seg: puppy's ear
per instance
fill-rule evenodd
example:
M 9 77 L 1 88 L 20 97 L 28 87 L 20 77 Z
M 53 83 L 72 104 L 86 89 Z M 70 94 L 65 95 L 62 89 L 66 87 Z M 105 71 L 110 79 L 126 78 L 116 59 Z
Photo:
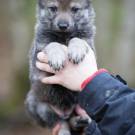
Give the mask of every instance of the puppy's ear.
M 91 4 L 93 0 L 87 0 L 87 6 L 89 7 Z
M 90 3 L 94 0 L 87 0 L 87 3 Z
M 40 8 L 44 8 L 45 6 L 45 0 L 38 0 L 38 4 Z
M 92 0 L 86 0 L 90 3 L 94 1 Z

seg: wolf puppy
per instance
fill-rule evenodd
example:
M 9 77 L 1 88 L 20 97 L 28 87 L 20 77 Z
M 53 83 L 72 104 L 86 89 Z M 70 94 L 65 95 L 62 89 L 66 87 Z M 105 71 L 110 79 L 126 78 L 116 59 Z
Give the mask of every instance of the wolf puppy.
M 53 69 L 57 71 L 61 70 L 64 66 L 67 57 L 63 49 L 62 45 L 68 46 L 68 59 L 75 64 L 79 63 L 83 60 L 85 56 L 88 51 L 87 42 L 94 51 L 94 44 L 93 40 L 94 40 L 95 29 L 94 22 L 95 14 L 90 0 L 38 0 L 37 9 L 37 20 L 35 36 L 33 45 L 30 54 L 30 71 L 31 89 L 27 96 L 26 101 L 26 106 L 29 113 L 41 126 L 45 127 L 54 128 L 57 123 L 61 122 L 62 124 L 61 128 L 58 135 L 70 135 L 69 123 L 76 128 L 78 124 L 85 123 L 84 120 L 88 122 L 88 118 L 77 117 L 72 119 L 73 113 L 77 104 L 77 93 L 69 90 L 61 86 L 57 85 L 46 85 L 41 82 L 41 78 L 50 75 L 49 73 L 43 72 L 37 69 L 35 65 L 37 58 L 37 52 L 43 51 L 47 54 L 48 58 L 48 63 Z

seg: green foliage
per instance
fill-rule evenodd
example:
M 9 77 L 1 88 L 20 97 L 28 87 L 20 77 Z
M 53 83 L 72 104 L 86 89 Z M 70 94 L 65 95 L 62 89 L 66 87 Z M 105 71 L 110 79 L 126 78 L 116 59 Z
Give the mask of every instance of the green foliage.
M 29 87 L 28 72 L 28 67 L 26 66 L 24 67 L 18 71 L 15 72 L 13 87 L 12 89 L 13 89 L 12 97 L 10 97 L 8 101 L 2 104 L 0 104 L 0 108 L 3 108 L 0 111 L 0 120 L 2 119 L 6 119 L 8 117 L 13 113 L 18 110 L 16 109 L 22 107 L 24 108 L 24 101 L 27 91 L 28 93 Z

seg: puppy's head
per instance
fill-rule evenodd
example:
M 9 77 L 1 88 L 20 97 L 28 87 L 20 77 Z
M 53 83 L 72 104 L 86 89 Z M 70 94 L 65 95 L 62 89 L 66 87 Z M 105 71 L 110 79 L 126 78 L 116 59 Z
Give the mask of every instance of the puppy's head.
M 83 29 L 88 25 L 92 25 L 95 17 L 94 11 L 91 5 L 91 0 L 38 0 L 38 19 L 40 23 L 45 24 L 46 29 L 61 32 L 70 32 L 75 30 L 78 31 Z

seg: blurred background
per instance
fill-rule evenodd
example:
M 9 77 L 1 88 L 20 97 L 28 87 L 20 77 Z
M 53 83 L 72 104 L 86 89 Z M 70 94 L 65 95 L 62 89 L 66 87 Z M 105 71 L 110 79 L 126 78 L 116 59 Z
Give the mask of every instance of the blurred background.
M 28 70 L 28 55 L 29 49 L 31 45 L 34 34 L 35 16 L 35 8 L 36 0 L 1 0 L 0 7 L 0 135 L 38 135 L 42 135 L 49 134 L 44 130 L 33 124 L 31 124 L 25 112 L 24 105 L 24 99 L 26 94 L 29 89 Z M 97 52 L 98 63 L 100 68 L 104 67 L 114 74 L 120 74 L 128 83 L 130 87 L 135 87 L 135 23 L 135 0 L 94 0 L 94 5 L 97 15 L 96 19 L 97 33 L 95 41 Z

